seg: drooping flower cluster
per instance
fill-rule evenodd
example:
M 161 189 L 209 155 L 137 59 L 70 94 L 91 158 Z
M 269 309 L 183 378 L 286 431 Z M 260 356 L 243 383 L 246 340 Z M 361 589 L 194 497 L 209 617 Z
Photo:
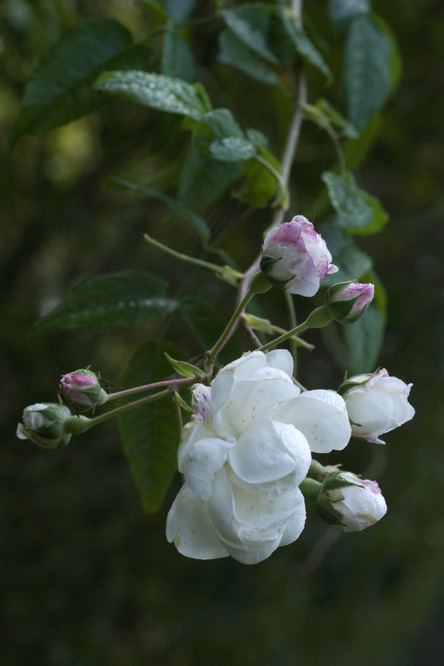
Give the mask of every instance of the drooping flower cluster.
M 351 431 L 344 400 L 334 391 L 318 390 L 302 392 L 292 381 L 293 362 L 289 351 L 279 350 L 265 354 L 259 351 L 249 353 L 221 369 L 209 388 L 197 383 L 194 388 L 194 413 L 191 422 L 185 427 L 178 454 L 179 470 L 185 475 L 185 482 L 169 513 L 167 521 L 167 539 L 174 542 L 181 554 L 200 559 L 211 559 L 229 555 L 246 564 L 254 564 L 266 558 L 279 546 L 290 544 L 298 538 L 305 524 L 305 503 L 299 486 L 307 474 L 311 461 L 311 452 L 326 452 L 343 449 L 350 439 Z
M 381 436 L 411 419 L 415 413 L 408 401 L 411 386 L 381 370 L 346 379 L 338 390 L 301 390 L 292 379 L 293 359 L 287 350 L 266 351 L 310 328 L 321 328 L 333 321 L 343 324 L 354 324 L 364 314 L 374 297 L 375 286 L 352 281 L 335 283 L 327 289 L 323 305 L 314 309 L 304 322 L 220 369 L 209 386 L 199 383 L 192 387 L 192 418 L 183 429 L 178 452 L 178 468 L 186 480 L 168 512 L 166 535 L 183 555 L 197 559 L 211 559 L 231 556 L 243 564 L 255 564 L 269 557 L 277 548 L 294 542 L 305 528 L 305 498 L 314 498 L 317 511 L 324 520 L 346 532 L 363 530 L 385 516 L 387 506 L 378 484 L 335 466 L 324 466 L 312 459 L 312 454 L 344 450 L 352 436 L 383 445 Z M 87 368 L 63 376 L 59 385 L 59 403 L 37 403 L 26 408 L 17 430 L 19 439 L 28 439 L 39 447 L 53 449 L 66 445 L 72 436 L 136 406 L 170 395 L 182 385 L 196 380 L 209 381 L 218 353 L 227 341 L 250 299 L 276 286 L 293 294 L 312 296 L 318 291 L 321 281 L 338 270 L 324 241 L 305 217 L 298 216 L 270 231 L 265 237 L 260 271 L 256 273 L 222 334 L 206 354 L 203 368 L 167 357 L 177 375 L 155 383 L 131 388 L 109 395 L 101 387 L 100 378 Z M 82 412 L 95 410 L 111 400 L 160 387 L 165 389 L 88 419 Z M 266 320 L 257 320 L 267 325 L 262 330 L 273 333 L 283 331 Z

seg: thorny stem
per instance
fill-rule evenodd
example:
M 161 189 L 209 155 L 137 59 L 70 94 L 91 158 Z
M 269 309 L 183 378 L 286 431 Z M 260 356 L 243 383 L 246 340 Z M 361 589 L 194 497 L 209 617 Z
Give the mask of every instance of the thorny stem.
M 131 388 L 114 393 L 108 394 L 107 402 L 124 397 L 148 390 L 160 388 L 166 386 L 182 386 L 180 385 L 199 381 L 203 381 L 206 377 L 206 375 L 198 376 L 191 378 L 187 378 L 167 379 L 158 382 Z
M 257 154 L 252 157 L 266 168 L 276 180 L 279 186 L 279 193 L 275 198 L 282 202 L 280 206 L 288 208 L 289 195 L 288 192 L 287 181 L 283 178 L 282 174 L 278 171 L 266 160 L 259 154 Z
M 333 318 L 329 313 L 326 306 L 320 306 L 311 312 L 305 321 L 299 325 L 282 335 L 267 343 L 260 348 L 261 351 L 267 351 L 287 340 L 298 333 L 310 328 L 322 328 L 331 322 Z
M 293 329 L 297 326 L 296 312 L 293 299 L 291 294 L 287 291 L 285 291 L 285 297 L 289 318 L 290 327 Z M 297 373 L 297 344 L 295 338 L 290 338 L 290 348 L 293 359 L 293 373 L 296 377 Z
M 179 401 L 177 392 L 175 392 L 174 395 L 174 401 L 176 413 L 178 421 L 179 431 L 179 437 L 181 433 L 183 428 L 183 423 L 182 414 Z
M 159 392 L 126 404 L 104 413 L 96 417 L 90 418 L 82 416 L 72 416 L 64 421 L 64 427 L 66 432 L 78 433 L 83 432 L 110 419 L 120 415 L 128 411 L 162 398 L 172 393 L 174 389 L 171 387 Z
M 303 106 L 306 102 L 307 96 L 306 78 L 304 72 L 301 72 L 299 79 L 298 91 L 295 102 L 293 115 L 291 121 L 283 153 L 281 164 L 281 179 L 287 190 L 290 176 L 291 169 L 294 159 L 304 116 Z M 238 302 L 242 299 L 248 288 L 251 278 L 259 269 L 261 255 L 260 253 L 249 268 L 248 268 L 240 282 L 238 293 Z M 289 198 L 284 205 L 283 203 L 278 206 L 275 211 L 270 228 L 278 227 L 282 222 L 285 214 L 289 207 Z M 301 2 L 292 2 L 292 10 L 296 16 L 300 16 L 301 10 Z
M 228 281 L 236 280 L 242 278 L 243 274 L 230 267 L 217 265 L 176 251 L 154 239 L 147 234 L 144 234 L 144 238 L 149 244 L 174 257 L 179 260 L 187 262 L 210 270 L 220 275 L 224 279 Z
M 261 347 L 260 346 L 260 351 L 264 352 L 269 350 L 285 341 L 289 339 L 296 334 L 301 332 L 309 328 L 306 321 L 301 324 L 293 329 L 270 341 L 265 344 Z
M 225 329 L 220 337 L 208 352 L 205 367 L 206 371 L 210 372 L 217 355 L 230 337 L 248 303 L 255 294 L 263 293 L 271 288 L 271 284 L 263 273 L 259 271 L 252 279 L 248 289 L 243 298 L 237 306 Z

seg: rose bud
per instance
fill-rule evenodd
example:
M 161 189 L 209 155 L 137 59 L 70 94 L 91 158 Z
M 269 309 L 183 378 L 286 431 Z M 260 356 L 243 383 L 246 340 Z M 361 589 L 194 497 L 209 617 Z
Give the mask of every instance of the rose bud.
M 360 531 L 373 525 L 384 516 L 387 510 L 387 506 L 384 498 L 376 481 L 361 479 L 349 472 L 336 472 L 327 476 L 316 501 L 316 508 L 323 519 L 336 526 L 342 528 L 344 532 L 351 532 Z
M 412 419 L 415 413 L 414 408 L 408 403 L 408 398 L 412 384 L 407 385 L 401 380 L 395 377 L 390 377 L 386 369 L 382 369 L 375 373 L 355 376 L 349 379 L 337 390 L 344 397 L 352 428 L 352 434 L 371 442 L 385 444 L 383 440 L 379 439 L 380 435 L 389 432 L 399 426 Z
M 325 300 L 328 311 L 335 320 L 342 324 L 350 324 L 355 322 L 363 315 L 374 296 L 374 284 L 362 284 L 355 281 L 335 284 L 327 290 Z
M 319 288 L 321 280 L 325 279 L 327 274 L 334 273 L 339 269 L 331 263 L 332 257 L 325 243 L 320 234 L 316 233 L 312 223 L 302 216 L 296 216 L 291 221 L 271 230 L 266 236 L 264 241 L 261 268 L 273 285 L 285 289 L 291 293 L 309 297 L 315 295 Z
M 18 424 L 16 433 L 17 437 L 23 440 L 27 439 L 42 448 L 51 449 L 55 449 L 65 446 L 71 440 L 71 434 L 65 432 L 63 424 L 66 419 L 71 417 L 71 413 L 67 406 L 56 403 L 36 403 L 36 404 L 26 407 L 23 413 L 23 423 Z
M 85 412 L 102 405 L 106 402 L 108 397 L 106 392 L 101 388 L 98 377 L 91 371 L 87 369 L 81 369 L 65 375 L 61 378 L 59 390 L 61 395 L 68 405 L 75 409 L 76 411 Z

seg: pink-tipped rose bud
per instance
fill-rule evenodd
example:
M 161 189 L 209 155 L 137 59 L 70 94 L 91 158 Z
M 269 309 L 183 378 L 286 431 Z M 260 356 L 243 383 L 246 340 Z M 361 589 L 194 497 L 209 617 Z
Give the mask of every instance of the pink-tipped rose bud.
M 64 431 L 64 421 L 71 417 L 71 413 L 67 406 L 55 403 L 36 403 L 36 404 L 26 407 L 23 413 L 23 423 L 18 424 L 16 434 L 18 438 L 24 440 L 28 439 L 39 447 L 49 449 L 55 449 L 66 445 L 71 440 L 71 434 Z
M 414 408 L 408 403 L 408 398 L 412 384 L 408 385 L 398 378 L 389 376 L 388 370 L 382 369 L 375 373 L 359 375 L 347 379 L 337 391 L 344 397 L 352 428 L 352 434 L 370 442 L 385 443 L 379 436 L 390 431 L 412 419 L 415 413 Z
M 313 224 L 304 217 L 300 215 L 293 218 L 291 222 L 281 224 L 279 227 L 273 229 L 266 235 L 263 246 L 263 254 L 261 262 L 261 268 L 274 286 L 284 288 L 291 293 L 309 297 L 315 295 L 319 288 L 321 280 L 325 279 L 326 275 L 337 272 L 338 268 L 331 263 L 332 257 L 323 239 L 314 229 Z
M 335 320 L 342 324 L 351 324 L 358 320 L 364 313 L 374 296 L 374 284 L 362 284 L 355 281 L 338 283 L 329 288 L 326 293 L 326 303 L 328 311 Z
M 316 501 L 316 507 L 319 513 L 327 522 L 341 528 L 345 532 L 351 532 L 360 531 L 373 525 L 383 517 L 387 510 L 386 502 L 376 481 L 361 479 L 350 472 L 334 472 L 326 477 L 322 488 Z
M 101 388 L 98 377 L 91 371 L 87 369 L 80 369 L 63 376 L 60 382 L 60 393 L 64 400 L 77 411 L 84 412 L 104 404 L 108 397 L 106 392 Z

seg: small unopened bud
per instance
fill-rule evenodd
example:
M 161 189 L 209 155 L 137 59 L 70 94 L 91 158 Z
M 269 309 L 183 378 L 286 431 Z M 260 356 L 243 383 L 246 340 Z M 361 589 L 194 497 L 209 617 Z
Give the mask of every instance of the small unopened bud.
M 327 475 L 316 501 L 316 508 L 321 517 L 329 523 L 341 528 L 345 532 L 360 531 L 373 525 L 384 516 L 387 510 L 386 502 L 376 481 L 361 479 L 352 473 L 336 471 Z
M 71 440 L 71 434 L 65 432 L 63 423 L 66 419 L 71 417 L 71 413 L 68 407 L 57 403 L 36 403 L 36 404 L 26 407 L 23 413 L 23 423 L 18 424 L 16 434 L 18 438 L 24 440 L 28 439 L 39 447 L 49 449 L 55 449 L 65 446 Z
M 272 229 L 265 237 L 263 247 L 263 254 L 260 267 L 274 286 L 285 289 L 290 293 L 310 297 L 316 294 L 319 289 L 321 280 L 325 279 L 326 275 L 334 273 L 339 269 L 331 263 L 332 257 L 321 235 L 315 232 L 313 224 L 303 216 L 298 215 L 289 222 Z
M 59 390 L 61 395 L 67 404 L 73 408 L 78 412 L 85 412 L 102 405 L 107 401 L 108 397 L 107 393 L 101 388 L 99 380 L 95 373 L 87 369 L 81 369 L 65 375 L 61 378 Z
M 356 321 L 362 316 L 373 299 L 374 295 L 374 284 L 362 284 L 355 281 L 348 282 L 338 283 L 329 288 L 326 293 L 325 301 L 328 311 L 335 320 L 342 324 L 350 324 Z

